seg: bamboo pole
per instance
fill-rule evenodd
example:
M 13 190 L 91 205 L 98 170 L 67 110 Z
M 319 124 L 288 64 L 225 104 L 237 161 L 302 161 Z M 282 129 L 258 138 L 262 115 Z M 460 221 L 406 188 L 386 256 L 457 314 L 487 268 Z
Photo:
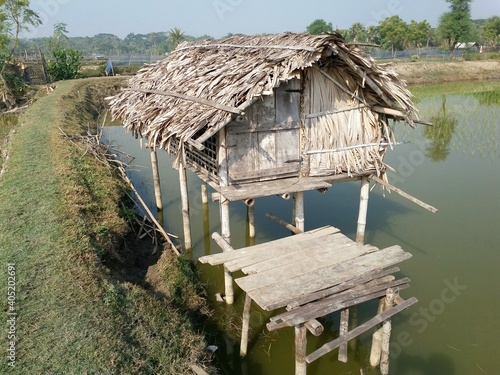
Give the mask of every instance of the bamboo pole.
M 380 363 L 380 370 L 382 375 L 388 375 L 389 371 L 389 352 L 390 348 L 391 324 L 391 320 L 387 319 L 383 324 L 382 331 L 382 347 Z M 384 311 L 388 310 L 393 307 L 395 296 L 393 289 L 389 288 L 386 294 L 384 306 Z
M 340 321 L 339 336 L 343 336 L 348 333 L 349 313 L 349 309 L 345 309 L 341 311 Z M 347 343 L 343 344 L 339 347 L 338 360 L 342 362 L 346 363 L 348 359 L 347 351 L 348 347 Z
M 201 184 L 201 194 L 202 204 L 208 204 L 208 192 L 207 183 L 204 181 L 202 181 Z
M 388 369 L 389 341 L 390 338 L 391 324 L 389 320 L 384 322 L 383 326 L 374 333 L 372 337 L 372 345 L 370 357 L 370 363 L 374 368 L 380 364 L 381 370 L 382 372 L 382 367 Z M 392 288 L 388 288 L 386 292 L 386 296 L 380 300 L 377 314 L 380 314 L 390 309 L 394 304 L 395 298 L 396 296 Z
M 124 180 L 129 186 L 136 197 L 139 201 L 142 207 L 146 212 L 150 219 L 155 225 L 157 230 L 161 233 L 165 240 L 170 244 L 173 251 L 179 256 L 180 254 L 179 252 L 170 238 L 169 234 L 167 233 L 154 216 L 143 199 L 142 198 L 134 186 L 132 182 L 126 174 L 125 170 L 120 166 L 118 169 L 121 175 Z
M 307 375 L 307 365 L 306 361 L 307 349 L 307 328 L 303 324 L 295 326 L 295 375 Z
M 220 204 L 221 226 L 221 235 L 224 240 L 230 245 L 230 235 L 231 237 L 230 228 L 230 215 L 229 217 L 230 202 L 225 197 L 221 196 Z M 224 265 L 225 287 L 225 300 L 228 305 L 232 305 L 234 302 L 234 297 L 233 280 L 232 273 Z
M 187 180 L 186 169 L 182 163 L 179 169 L 179 178 L 181 198 L 182 208 L 183 229 L 184 233 L 184 239 L 186 251 L 190 251 L 192 247 L 189 211 L 189 202 Z
M 251 303 L 252 301 L 250 296 L 246 293 L 243 312 L 242 319 L 242 333 L 240 347 L 240 356 L 244 358 L 247 354 L 249 337 L 249 327 L 250 317 Z
M 299 234 L 304 232 L 300 230 L 296 227 L 286 222 L 285 221 L 269 212 L 267 212 L 266 215 L 269 218 L 274 221 L 283 226 L 287 229 L 291 231 L 295 234 Z
M 250 239 L 254 239 L 256 234 L 255 231 L 255 210 L 254 205 L 250 205 L 252 206 L 247 206 L 248 226 L 248 234 Z
M 422 201 L 399 189 L 392 185 L 375 176 L 370 176 L 370 179 L 380 184 L 386 188 L 395 192 L 407 199 L 426 209 L 431 212 L 434 213 L 438 212 L 438 209 L 430 205 L 429 205 Z
M 203 204 L 203 227 L 204 239 L 205 255 L 210 255 L 211 253 L 210 238 L 210 223 L 209 212 L 209 208 L 208 204 Z
M 360 201 L 358 219 L 357 225 L 356 242 L 361 245 L 365 244 L 364 243 L 368 205 L 369 193 L 369 181 L 367 177 L 363 177 L 361 181 Z
M 155 197 L 156 203 L 156 207 L 158 211 L 161 211 L 163 206 L 162 201 L 160 179 L 158 163 L 157 154 L 156 150 L 153 148 L 151 148 L 151 154 L 150 152 L 151 158 L 152 170 L 154 186 Z
M 304 232 L 305 227 L 304 208 L 304 192 L 295 192 L 294 195 L 293 203 L 294 209 L 294 220 L 293 225 L 298 229 L 303 232 Z

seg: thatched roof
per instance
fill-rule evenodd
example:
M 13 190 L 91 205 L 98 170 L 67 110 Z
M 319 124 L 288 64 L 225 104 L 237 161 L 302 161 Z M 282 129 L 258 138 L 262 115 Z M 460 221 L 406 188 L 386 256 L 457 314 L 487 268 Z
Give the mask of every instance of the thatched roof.
M 284 33 L 276 35 L 235 37 L 223 40 L 181 44 L 163 60 L 143 68 L 129 82 L 129 87 L 109 100 L 113 117 L 122 119 L 124 126 L 137 137 L 144 136 L 161 148 L 168 149 L 171 139 L 175 138 L 183 142 L 197 139 L 203 141 L 227 124 L 235 115 L 253 103 L 255 99 L 272 93 L 273 88 L 294 77 L 298 72 L 314 65 L 343 69 L 347 72 L 347 80 L 339 83 L 353 93 L 353 97 L 360 98 L 369 106 L 381 106 L 385 108 L 398 109 L 399 116 L 411 124 L 417 114 L 405 85 L 388 66 L 376 64 L 373 58 L 358 46 L 347 44 L 341 35 L 337 33 L 318 35 Z

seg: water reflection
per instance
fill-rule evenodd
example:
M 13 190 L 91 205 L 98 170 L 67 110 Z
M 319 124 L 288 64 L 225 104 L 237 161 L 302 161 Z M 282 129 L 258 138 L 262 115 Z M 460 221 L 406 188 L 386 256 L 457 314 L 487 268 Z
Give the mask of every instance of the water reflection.
M 431 117 L 431 122 L 434 124 L 425 128 L 424 133 L 425 138 L 431 142 L 426 148 L 426 156 L 430 158 L 434 161 L 444 161 L 448 156 L 450 151 L 449 146 L 454 134 L 458 120 L 453 114 L 447 114 L 446 107 L 446 102 L 447 98 L 443 94 L 441 107 L 437 114 Z

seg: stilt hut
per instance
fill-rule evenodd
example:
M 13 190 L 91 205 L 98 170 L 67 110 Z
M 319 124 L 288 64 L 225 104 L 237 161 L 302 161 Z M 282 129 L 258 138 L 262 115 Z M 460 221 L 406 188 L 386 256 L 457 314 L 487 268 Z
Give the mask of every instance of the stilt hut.
M 208 41 L 201 43 L 183 43 L 164 60 L 144 68 L 129 81 L 129 87 L 110 100 L 112 115 L 122 119 L 125 127 L 136 137 L 145 137 L 157 148 L 163 149 L 175 156 L 174 167 L 188 166 L 229 198 L 250 198 L 282 192 L 291 179 L 304 178 L 306 190 L 322 187 L 333 176 L 340 178 L 375 174 L 382 177 L 387 166 L 383 162 L 385 150 L 395 141 L 388 118 L 403 120 L 411 126 L 417 114 L 409 92 L 402 81 L 388 67 L 377 64 L 366 52 L 354 45 L 347 44 L 339 33 L 319 35 L 285 33 L 253 37 L 235 37 L 220 41 Z M 260 181 L 283 181 L 266 190 Z M 244 197 L 235 193 L 244 185 Z
M 318 298 L 321 304 L 326 290 L 344 297 L 352 286 L 367 295 L 351 301 L 333 304 L 342 310 L 342 339 L 324 350 L 306 357 L 306 327 L 319 326 L 312 318 L 323 316 L 324 308 L 318 308 L 318 315 L 310 314 L 300 319 L 282 317 L 269 323 L 272 330 L 287 324 L 296 328 L 296 374 L 305 374 L 305 364 L 340 345 L 342 361 L 347 359 L 345 342 L 416 302 L 414 298 L 405 302 L 399 297 L 399 307 L 393 308 L 393 277 L 385 278 L 389 271 L 380 270 L 410 257 L 398 247 L 372 253 L 373 247 L 363 247 L 370 179 L 401 193 L 386 181 L 384 156 L 387 149 L 395 144 L 392 118 L 412 126 L 419 120 L 409 91 L 389 66 L 377 64 L 371 56 L 356 45 L 348 44 L 338 32 L 319 35 L 285 33 L 277 35 L 234 37 L 224 40 L 181 44 L 162 61 L 145 67 L 130 79 L 128 87 L 117 95 L 108 99 L 113 117 L 122 119 L 124 126 L 137 138 L 146 137 L 151 148 L 165 150 L 174 157 L 173 165 L 180 173 L 185 239 L 189 240 L 189 214 L 185 169 L 189 168 L 216 190 L 221 209 L 221 235 L 216 233 L 212 236 L 225 252 L 199 259 L 212 264 L 224 264 L 226 303 L 233 303 L 231 272 L 255 268 L 241 266 L 245 262 L 265 264 L 266 276 L 250 275 L 251 280 L 236 280 L 246 295 L 243 317 L 242 354 L 246 353 L 250 305 L 253 299 L 265 310 L 288 306 L 293 310 L 302 303 L 306 304 Z M 297 238 L 280 245 L 274 243 L 249 251 L 230 251 L 229 201 L 243 200 L 249 207 L 249 217 L 254 198 L 278 194 L 287 199 L 291 192 L 294 197 L 293 223 L 286 226 L 298 234 Z M 337 228 L 328 228 L 324 238 L 317 231 L 304 233 L 304 191 L 326 189 L 334 182 L 362 179 L 356 242 L 343 237 L 337 241 Z M 374 318 L 347 335 L 348 307 L 385 294 L 389 311 L 380 310 Z M 388 356 L 389 324 L 382 356 L 375 354 L 373 364 Z M 271 264 L 281 267 L 285 258 L 292 262 L 286 270 L 273 272 Z M 342 273 L 336 267 L 343 258 L 351 259 L 349 265 L 341 265 Z M 425 206 L 422 202 L 406 195 L 415 202 Z M 303 245 L 309 247 L 307 252 L 301 251 Z M 294 316 L 302 313 L 292 310 Z

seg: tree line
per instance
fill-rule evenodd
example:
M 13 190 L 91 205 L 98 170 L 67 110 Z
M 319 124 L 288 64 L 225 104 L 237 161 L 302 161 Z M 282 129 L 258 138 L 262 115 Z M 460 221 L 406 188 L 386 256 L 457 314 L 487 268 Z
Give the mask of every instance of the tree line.
M 471 6 L 472 0 L 445 0 L 449 5 L 449 11 L 440 16 L 438 25 L 435 29 L 425 20 L 420 22 L 413 20 L 408 24 L 397 15 L 391 16 L 379 22 L 379 24 L 366 27 L 360 22 L 353 23 L 349 29 L 339 30 L 349 43 L 358 43 L 373 44 L 387 50 L 395 51 L 407 49 L 419 49 L 425 47 L 441 48 L 449 51 L 451 56 L 459 43 L 467 43 L 474 42 L 489 48 L 498 48 L 500 41 L 500 16 L 493 16 L 487 19 L 471 20 Z M 332 24 L 321 19 L 317 19 L 307 27 L 307 31 L 312 34 L 318 34 L 333 30 Z

